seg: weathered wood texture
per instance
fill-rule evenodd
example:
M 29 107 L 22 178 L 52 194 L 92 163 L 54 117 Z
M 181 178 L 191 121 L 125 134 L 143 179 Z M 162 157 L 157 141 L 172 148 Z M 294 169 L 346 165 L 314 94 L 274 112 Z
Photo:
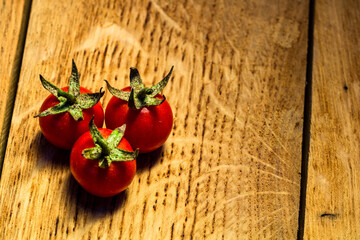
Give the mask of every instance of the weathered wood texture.
M 360 2 L 355 0 L 337 1 L 328 1 L 318 0 L 316 4 L 316 9 L 314 40 L 313 100 L 312 107 L 310 152 L 305 220 L 305 239 L 360 239 L 360 135 L 359 131 L 360 121 L 360 111 L 359 107 L 360 101 L 360 45 L 359 41 L 360 35 Z
M 9 89 L 12 80 L 13 82 L 16 79 L 12 79 L 12 72 L 14 67 L 18 62 L 20 56 L 16 56 L 16 52 L 20 31 L 21 24 L 21 20 L 23 15 L 24 4 L 24 0 L 18 1 L 12 1 L 2 0 L 0 3 L 0 60 L 0 128 L 0 132 L 3 132 L 3 127 L 4 119 L 5 115 L 9 115 L 10 118 L 10 113 L 6 113 L 6 103 L 8 96 L 8 91 L 15 91 L 13 87 Z M 0 148 L 1 150 L 4 144 L 3 142 L 6 138 L 1 137 Z M 1 159 L 0 162 L 1 165 Z
M 135 1 L 131 4 L 127 1 L 48 1 L 34 0 L 30 20 L 17 98 L 0 188 L 0 199 L 0 239 L 38 239 L 156 239 L 295 239 L 297 230 L 301 155 L 302 123 L 307 41 L 308 4 L 304 1 L 182 1 Z M 148 85 L 160 80 L 173 64 L 175 68 L 173 77 L 164 92 L 173 107 L 175 122 L 172 134 L 162 150 L 139 158 L 137 176 L 127 191 L 117 197 L 106 199 L 95 198 L 83 191 L 71 176 L 68 161 L 69 154 L 52 147 L 41 135 L 37 120 L 31 117 L 37 113 L 41 100 L 49 94 L 42 88 L 38 77 L 39 73 L 58 85 L 66 85 L 70 74 L 71 58 L 75 59 L 80 72 L 82 85 L 95 91 L 104 85 L 104 78 L 117 87 L 128 86 L 129 66 L 137 67 Z M 110 97 L 107 92 L 104 100 L 105 106 Z

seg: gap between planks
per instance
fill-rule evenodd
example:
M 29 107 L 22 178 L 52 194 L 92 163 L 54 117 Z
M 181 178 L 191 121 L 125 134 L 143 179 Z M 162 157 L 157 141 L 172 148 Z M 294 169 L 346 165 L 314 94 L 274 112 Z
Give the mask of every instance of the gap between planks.
M 306 203 L 306 194 L 308 174 L 308 167 L 310 144 L 310 134 L 311 118 L 312 96 L 312 83 L 313 61 L 313 54 L 314 32 L 315 5 L 315 0 L 310 0 L 309 5 L 309 12 L 308 35 L 307 64 L 306 69 L 306 85 L 305 90 L 304 111 L 302 148 L 301 173 L 300 201 L 299 209 L 298 228 L 298 232 L 297 239 L 302 240 L 304 236 L 305 215 Z
M 25 1 L 22 16 L 20 30 L 16 50 L 15 56 L 12 67 L 11 71 L 10 82 L 6 99 L 6 104 L 3 123 L 3 126 L 1 130 L 0 155 L 0 180 L 1 178 L 3 165 L 6 151 L 9 133 L 12 118 L 13 114 L 13 111 L 20 74 L 25 44 L 32 3 L 32 0 L 27 0 L 29 1 Z

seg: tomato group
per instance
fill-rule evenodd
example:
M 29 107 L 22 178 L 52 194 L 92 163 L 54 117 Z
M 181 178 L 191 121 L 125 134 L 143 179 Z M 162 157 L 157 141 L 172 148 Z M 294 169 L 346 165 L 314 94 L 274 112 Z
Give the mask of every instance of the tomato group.
M 140 109 L 129 109 L 127 101 L 118 98 L 114 96 L 110 100 L 105 111 L 105 123 L 107 128 L 114 129 L 124 124 L 126 124 L 125 136 L 134 148 L 139 148 L 140 152 L 144 153 L 152 151 L 162 146 L 167 139 L 172 129 L 173 123 L 173 114 L 170 106 L 166 100 L 159 105 L 153 106 L 145 106 Z M 130 86 L 121 90 L 130 92 Z M 163 99 L 163 96 L 157 93 L 156 98 Z
M 60 148 L 65 149 L 71 149 L 72 146 L 79 137 L 89 129 L 89 122 L 93 115 L 95 116 L 94 121 L 97 127 L 103 127 L 104 117 L 104 112 L 102 106 L 99 101 L 96 105 L 91 108 L 82 110 L 83 114 L 83 120 L 77 121 L 67 112 L 60 113 L 53 115 L 44 116 L 39 118 L 40 127 L 43 134 L 48 141 L 54 145 Z M 53 95 L 49 95 L 44 101 L 39 111 L 42 112 L 58 104 L 59 104 L 59 100 Z M 87 88 L 80 87 L 80 93 L 91 93 Z M 61 89 L 64 91 L 68 91 L 68 86 Z
M 98 132 L 98 136 L 91 132 L 91 126 L 90 131 L 83 134 L 75 143 L 72 149 L 70 157 L 70 168 L 73 175 L 77 181 L 87 192 L 100 197 L 108 197 L 116 195 L 127 188 L 134 178 L 136 171 L 136 158 L 138 151 L 132 152 L 132 148 L 127 140 L 121 134 L 119 141 L 114 140 L 115 136 L 114 133 L 117 129 L 113 131 L 108 129 L 96 129 Z M 101 137 L 102 144 L 99 142 L 94 143 L 94 139 Z M 115 145 L 111 148 L 108 148 L 112 144 Z M 106 148 L 106 149 L 99 146 L 101 145 Z M 85 156 L 89 156 L 90 160 Z M 88 150 L 88 155 L 85 154 Z M 108 152 L 104 151 L 108 149 Z

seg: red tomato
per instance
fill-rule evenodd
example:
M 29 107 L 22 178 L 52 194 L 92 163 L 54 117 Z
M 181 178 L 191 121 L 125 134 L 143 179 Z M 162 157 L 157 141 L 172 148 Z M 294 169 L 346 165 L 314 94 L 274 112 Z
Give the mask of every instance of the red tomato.
M 96 105 L 91 108 L 82 110 L 84 119 L 80 121 L 74 120 L 72 116 L 67 112 L 47 116 L 43 117 L 39 117 L 39 121 L 42 133 L 49 142 L 58 147 L 64 149 L 70 149 L 77 139 L 84 133 L 89 130 L 89 123 L 92 117 L 95 116 L 94 120 L 96 127 L 102 127 L 104 120 L 104 112 L 102 106 L 99 101 Z M 40 109 L 40 113 L 47 109 L 54 106 L 60 102 L 54 95 L 49 95 L 45 100 Z M 91 93 L 87 88 L 80 87 L 80 93 Z M 68 87 L 65 87 L 61 89 L 68 92 Z
M 114 129 L 126 123 L 125 137 L 131 144 L 133 148 L 139 148 L 140 153 L 144 153 L 152 151 L 162 146 L 167 139 L 171 131 L 173 123 L 173 114 L 170 106 L 166 100 L 158 106 L 150 106 L 144 107 L 138 110 L 129 109 L 128 102 L 117 98 L 113 96 L 106 107 L 105 114 L 105 119 L 106 127 L 110 129 Z M 164 97 L 157 93 L 156 98 L 162 99 Z M 130 91 L 130 87 L 125 87 L 122 91 Z
M 136 160 L 128 161 L 115 161 L 111 162 L 110 166 L 105 168 L 99 168 L 99 161 L 95 160 L 87 159 L 82 156 L 82 151 L 85 149 L 94 147 L 95 145 L 91 136 L 90 132 L 86 132 L 76 141 L 72 149 L 70 157 L 70 168 L 74 177 L 83 188 L 88 192 L 94 195 L 102 197 L 108 197 L 116 195 L 126 189 L 132 181 L 136 172 Z M 117 148 L 132 152 L 133 150 L 128 141 L 123 137 L 117 147 Z M 108 129 L 99 129 L 99 131 L 106 140 L 113 130 Z

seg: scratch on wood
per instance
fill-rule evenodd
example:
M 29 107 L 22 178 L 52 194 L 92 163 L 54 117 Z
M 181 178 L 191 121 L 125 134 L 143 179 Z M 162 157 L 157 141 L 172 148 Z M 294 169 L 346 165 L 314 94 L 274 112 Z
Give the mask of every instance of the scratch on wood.
M 262 142 L 269 150 L 270 151 L 276 155 L 277 157 L 282 163 L 290 168 L 290 167 L 294 167 L 294 163 L 292 161 L 286 162 L 283 157 L 280 157 L 280 155 L 262 139 L 258 133 L 251 127 L 249 128 L 258 138 L 258 140 Z M 293 166 L 289 166 L 289 162 L 290 164 L 291 162 Z
M 167 22 L 176 29 L 176 30 L 181 31 L 181 29 L 180 25 L 167 14 L 155 1 L 150 1 L 152 2 L 154 7 Z
M 276 174 L 263 170 L 259 169 L 255 170 L 263 173 L 274 177 L 281 180 L 289 183 L 292 184 L 297 185 L 295 186 L 300 186 L 299 182 L 293 181 L 282 176 L 280 176 Z

